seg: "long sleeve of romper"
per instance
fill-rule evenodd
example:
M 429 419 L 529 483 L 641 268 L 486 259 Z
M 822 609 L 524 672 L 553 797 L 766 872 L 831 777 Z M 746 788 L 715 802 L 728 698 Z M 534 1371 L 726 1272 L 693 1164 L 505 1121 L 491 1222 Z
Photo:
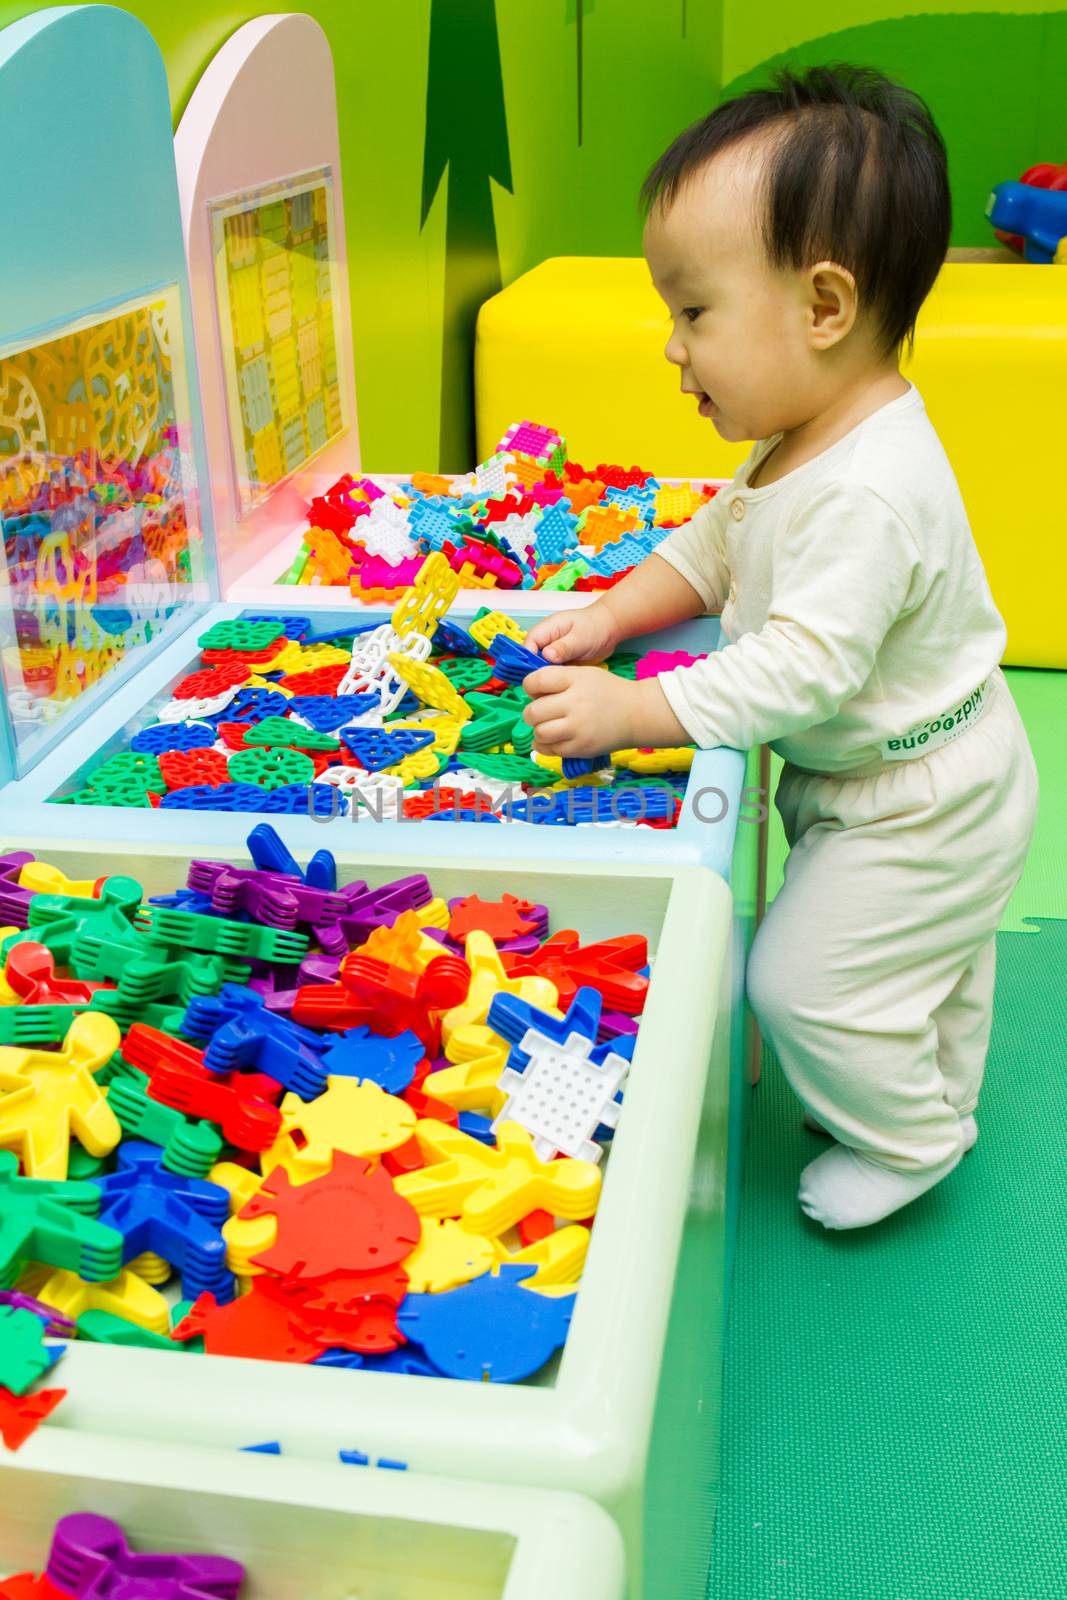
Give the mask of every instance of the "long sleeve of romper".
M 655 553 L 664 559 L 686 579 L 699 595 L 707 612 L 720 611 L 731 583 L 726 551 L 726 491 L 721 489 L 714 498 L 700 507 L 690 521 L 670 534 L 656 546 Z
M 699 663 L 661 675 L 659 681 L 674 712 L 693 740 L 703 747 L 723 745 L 744 749 L 825 723 L 875 675 L 878 651 L 889 629 L 921 599 L 922 561 L 909 527 L 881 495 L 864 484 L 838 478 L 796 508 L 786 524 L 772 533 L 770 597 L 765 622 Z M 718 589 L 725 558 L 712 551 L 708 583 Z

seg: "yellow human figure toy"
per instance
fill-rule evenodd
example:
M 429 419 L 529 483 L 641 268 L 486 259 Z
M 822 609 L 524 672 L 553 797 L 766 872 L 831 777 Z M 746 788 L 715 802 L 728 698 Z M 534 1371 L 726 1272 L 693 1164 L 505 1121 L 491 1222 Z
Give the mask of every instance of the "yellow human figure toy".
M 154 1333 L 165 1334 L 169 1331 L 169 1306 L 163 1295 L 127 1267 L 115 1279 L 105 1282 L 85 1282 L 74 1272 L 35 1264 L 21 1275 L 18 1286 L 21 1291 L 32 1295 L 74 1322 L 89 1310 L 101 1310 L 122 1318 Z
M 21 870 L 18 880 L 19 886 L 33 892 L 83 898 L 94 898 L 98 880 L 72 881 L 59 869 L 44 862 L 33 861 L 26 864 Z
M 419 1146 L 431 1165 L 395 1179 L 395 1190 L 409 1200 L 420 1216 L 458 1217 L 471 1231 L 494 1238 L 532 1211 L 542 1209 L 567 1220 L 578 1221 L 589 1218 L 596 1210 L 602 1186 L 601 1170 L 594 1164 L 566 1157 L 542 1163 L 534 1152 L 531 1136 L 517 1124 L 505 1121 L 497 1131 L 497 1148 L 490 1148 L 457 1129 L 431 1119 L 419 1121 L 416 1131 Z
M 422 1087 L 426 1093 L 459 1111 L 480 1111 L 494 1118 L 503 1107 L 507 1096 L 498 1086 L 500 1077 L 507 1067 L 510 1045 L 491 1028 L 480 1024 L 468 1024 L 453 1031 L 445 1049 L 452 1065 L 429 1074 Z
M 556 1231 L 515 1252 L 508 1252 L 498 1243 L 500 1260 L 494 1270 L 498 1271 L 500 1265 L 535 1265 L 538 1271 L 523 1282 L 523 1287 L 538 1292 L 573 1292 L 581 1277 L 590 1242 L 590 1230 L 580 1224 L 573 1224 Z
M 550 980 L 539 977 L 509 977 L 500 961 L 495 945 L 490 935 L 482 930 L 473 930 L 465 940 L 465 957 L 471 969 L 471 982 L 466 1000 L 445 1014 L 442 1025 L 442 1037 L 447 1054 L 449 1040 L 456 1029 L 473 1024 L 485 1024 L 492 1000 L 497 993 L 504 993 L 518 997 L 534 1006 L 557 1014 L 558 989 Z
M 92 1157 L 104 1157 L 120 1143 L 123 1130 L 94 1074 L 108 1063 L 121 1045 L 121 1032 L 113 1019 L 101 1013 L 86 1012 L 75 1018 L 58 1053 L 7 1047 L 0 1048 L 0 1147 L 19 1156 L 26 1177 L 60 1182 L 67 1178 L 70 1141 L 72 1134 Z

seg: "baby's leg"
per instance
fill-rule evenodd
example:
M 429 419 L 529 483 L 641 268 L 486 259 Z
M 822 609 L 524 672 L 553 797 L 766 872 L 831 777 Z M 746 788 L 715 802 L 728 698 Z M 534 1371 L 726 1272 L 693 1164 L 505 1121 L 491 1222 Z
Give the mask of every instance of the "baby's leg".
M 996 942 L 993 936 L 981 946 L 964 970 L 952 992 L 933 1015 L 938 1034 L 938 1062 L 945 1085 L 946 1099 L 963 1119 L 975 1111 L 984 1074 L 991 1025 L 996 959 Z
M 799 1197 L 805 1210 L 828 1227 L 855 1227 L 879 1220 L 939 1182 L 958 1162 L 965 1142 L 958 1113 L 971 1111 L 978 1091 L 992 1004 L 991 939 L 1024 858 L 1037 798 L 1032 762 L 1020 755 L 1009 718 L 989 715 L 985 724 L 921 762 L 899 764 L 866 779 L 831 779 L 786 767 L 777 801 L 792 848 L 784 885 L 759 930 L 749 963 L 748 992 L 757 1017 L 802 1105 L 841 1143 L 806 1168 Z

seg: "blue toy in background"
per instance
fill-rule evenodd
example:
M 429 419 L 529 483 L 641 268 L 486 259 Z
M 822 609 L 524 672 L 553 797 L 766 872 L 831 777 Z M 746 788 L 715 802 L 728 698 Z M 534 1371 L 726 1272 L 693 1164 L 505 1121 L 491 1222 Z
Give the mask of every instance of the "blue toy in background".
M 1058 249 L 1067 237 L 1067 191 L 1050 190 L 1015 181 L 1006 181 L 995 186 L 990 194 L 985 213 L 987 218 L 996 229 L 1022 237 L 1024 241 L 1024 259 L 1030 263 L 1049 264 L 1067 255 L 1067 246 L 1062 252 Z

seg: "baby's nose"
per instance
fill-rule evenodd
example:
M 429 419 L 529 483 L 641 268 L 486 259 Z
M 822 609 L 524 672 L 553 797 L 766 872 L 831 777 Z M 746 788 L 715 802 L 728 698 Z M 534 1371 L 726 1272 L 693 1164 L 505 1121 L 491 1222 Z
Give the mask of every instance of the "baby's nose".
M 671 335 L 665 347 L 665 358 L 672 364 L 684 367 L 688 364 L 687 352 L 682 341 L 678 337 L 676 329 Z

